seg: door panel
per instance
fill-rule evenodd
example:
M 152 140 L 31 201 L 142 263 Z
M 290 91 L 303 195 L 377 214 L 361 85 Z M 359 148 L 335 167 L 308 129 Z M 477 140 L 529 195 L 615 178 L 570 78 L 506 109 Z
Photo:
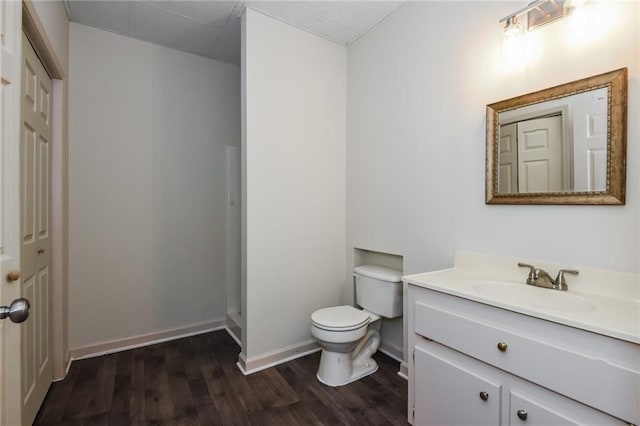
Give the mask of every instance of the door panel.
M 32 306 L 31 315 L 22 328 L 22 424 L 31 424 L 47 392 L 52 380 L 52 367 L 50 353 L 50 275 L 49 270 L 51 249 L 49 236 L 50 176 L 50 142 L 52 132 L 50 120 L 51 102 L 51 81 L 28 41 L 23 34 L 23 83 L 22 112 L 23 134 L 21 148 L 21 172 L 22 188 L 21 205 L 22 227 L 21 270 L 23 279 L 22 294 L 30 300 Z
M 49 148 L 49 144 L 47 140 L 41 136 L 39 140 L 38 165 L 40 173 L 39 174 L 39 187 L 38 191 L 40 196 L 38 212 L 39 213 L 38 232 L 38 237 L 40 240 L 49 238 L 49 210 L 50 184 L 49 179 L 50 175 L 49 168 L 50 161 Z
M 607 89 L 603 88 L 596 92 L 589 98 L 575 104 L 573 111 L 573 122 L 574 144 L 573 155 L 575 191 L 606 191 L 607 151 Z
M 518 193 L 518 188 L 517 181 L 518 177 L 517 168 L 518 161 L 517 156 L 517 128 L 515 123 L 501 126 L 500 131 L 499 154 L 499 193 L 503 194 L 512 193 Z
M 542 192 L 559 192 L 563 190 L 563 165 L 562 120 L 561 116 L 555 116 L 518 122 L 518 150 L 519 192 L 523 193 Z
M 0 305 L 8 305 L 21 296 L 21 279 L 10 282 L 5 281 L 8 272 L 20 272 L 20 244 L 21 240 L 20 217 L 20 162 L 19 147 L 21 143 L 21 126 L 20 122 L 21 96 L 20 90 L 22 77 L 21 60 L 22 41 L 21 36 L 21 24 L 22 2 L 0 1 L 0 170 Z M 24 324 L 15 324 L 5 320 L 0 322 L 0 425 L 20 425 L 21 348 L 21 331 Z
M 26 202 L 31 206 L 35 205 L 35 196 L 36 192 L 35 181 L 35 160 L 37 133 L 36 129 L 27 122 L 23 122 L 23 141 L 21 149 L 22 163 L 21 172 L 22 170 L 22 208 Z M 23 244 L 27 244 L 35 242 L 35 221 L 33 208 L 23 209 L 21 210 L 22 216 L 22 240 Z

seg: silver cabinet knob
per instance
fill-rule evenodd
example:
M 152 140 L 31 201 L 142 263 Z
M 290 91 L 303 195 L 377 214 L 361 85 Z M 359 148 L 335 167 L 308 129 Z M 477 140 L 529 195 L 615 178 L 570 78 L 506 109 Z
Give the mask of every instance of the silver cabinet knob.
M 528 415 L 526 410 L 524 410 L 520 409 L 522 410 L 517 410 L 517 414 L 518 418 L 524 421 L 526 420 Z
M 7 317 L 14 323 L 20 323 L 24 321 L 28 318 L 30 311 L 30 304 L 28 300 L 24 298 L 20 298 L 13 301 L 10 306 L 0 306 L 0 319 L 3 319 Z
M 489 394 L 487 392 L 483 391 L 479 393 L 480 398 L 484 401 L 487 401 L 489 397 Z

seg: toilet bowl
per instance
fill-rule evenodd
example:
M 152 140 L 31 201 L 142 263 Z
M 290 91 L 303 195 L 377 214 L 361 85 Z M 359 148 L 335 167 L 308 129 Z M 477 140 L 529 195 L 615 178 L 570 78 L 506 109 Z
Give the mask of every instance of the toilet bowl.
M 322 352 L 317 377 L 320 382 L 330 386 L 339 386 L 347 384 L 373 373 L 379 368 L 372 357 L 380 345 L 380 333 L 381 317 L 394 318 L 402 316 L 402 299 L 401 272 L 374 265 L 366 265 L 355 268 L 354 273 L 356 289 L 356 297 L 363 309 L 359 309 L 347 305 L 324 308 L 314 311 L 311 316 L 311 333 L 321 346 Z
M 327 385 L 336 386 L 347 384 L 376 371 L 378 367 L 376 362 L 371 358 L 378 348 L 380 340 L 379 331 L 368 325 L 379 320 L 380 316 L 349 306 L 336 306 L 315 311 L 312 315 L 311 332 L 322 348 L 321 360 L 317 374 L 318 380 Z

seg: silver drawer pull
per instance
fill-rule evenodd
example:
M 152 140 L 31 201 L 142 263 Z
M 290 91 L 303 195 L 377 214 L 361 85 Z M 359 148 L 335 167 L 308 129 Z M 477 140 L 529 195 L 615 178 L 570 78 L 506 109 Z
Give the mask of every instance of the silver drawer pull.
M 487 392 L 483 391 L 479 393 L 480 398 L 484 401 L 487 401 L 489 397 L 489 394 Z
M 526 410 L 517 410 L 517 415 L 519 418 L 520 419 L 524 421 L 526 420 L 528 415 Z
M 502 352 L 505 352 L 507 349 L 507 343 L 503 342 L 499 342 L 497 345 L 498 349 Z

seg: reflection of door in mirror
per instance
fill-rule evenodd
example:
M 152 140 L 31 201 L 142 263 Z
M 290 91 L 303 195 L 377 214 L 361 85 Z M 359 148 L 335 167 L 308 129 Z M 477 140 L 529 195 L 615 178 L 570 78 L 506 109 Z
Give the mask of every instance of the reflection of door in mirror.
M 573 105 L 573 121 L 574 143 L 573 159 L 574 167 L 574 191 L 606 191 L 607 137 L 607 89 L 603 88 L 589 93 Z
M 534 193 L 557 192 L 567 189 L 567 185 L 563 184 L 563 170 L 570 166 L 563 159 L 562 116 L 557 115 L 548 117 L 525 120 L 500 126 L 499 159 L 499 193 Z
M 518 193 L 517 150 L 517 123 L 510 124 L 501 126 L 500 130 L 499 151 L 499 176 L 498 180 L 500 193 Z
M 500 113 L 498 165 L 498 190 L 501 194 L 565 192 L 584 192 L 605 191 L 607 179 L 607 88 L 600 88 L 566 97 L 506 111 Z
M 562 149 L 562 116 L 554 116 L 524 121 L 517 124 L 518 144 L 518 188 L 520 193 L 534 193 L 559 192 L 563 190 L 562 175 L 563 168 Z

